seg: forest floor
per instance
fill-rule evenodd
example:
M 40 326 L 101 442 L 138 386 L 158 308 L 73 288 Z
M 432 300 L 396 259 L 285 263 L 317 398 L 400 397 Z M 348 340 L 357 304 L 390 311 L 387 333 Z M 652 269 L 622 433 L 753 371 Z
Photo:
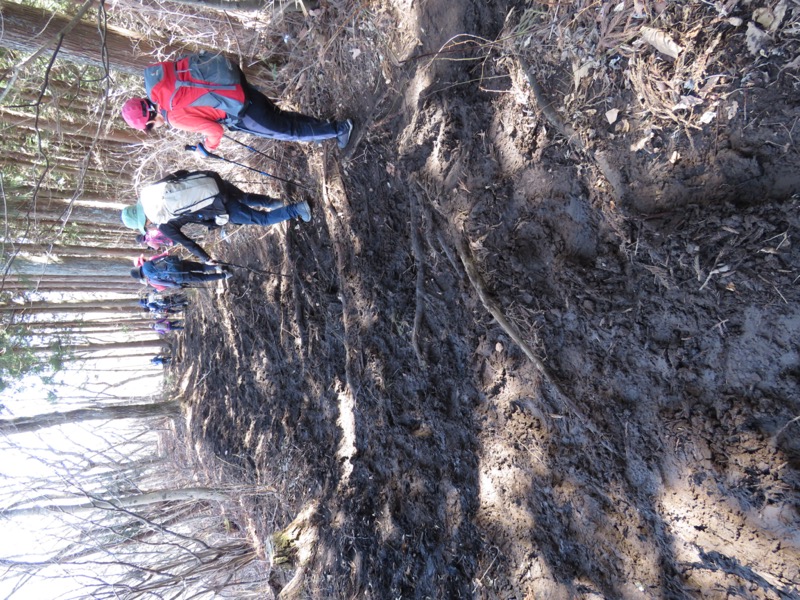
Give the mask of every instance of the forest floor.
M 309 113 L 353 117 L 357 126 L 350 148 L 247 141 L 280 160 L 280 175 L 297 178 L 314 191 L 284 185 L 283 193 L 312 202 L 314 220 L 269 228 L 230 228 L 225 242 L 212 233 L 206 241 L 220 259 L 275 274 L 238 269 L 229 281 L 197 292 L 170 371 L 187 394 L 188 441 L 212 472 L 221 457 L 237 479 L 267 491 L 244 499 L 231 519 L 268 558 L 271 534 L 295 520 L 299 548 L 292 566 L 273 565 L 269 593 L 312 598 L 770 598 L 800 598 L 800 139 L 800 6 L 797 1 L 572 3 L 548 6 L 501 0 L 389 0 L 345 15 L 324 2 L 306 18 L 286 21 L 287 39 L 301 40 L 319 63 L 296 80 L 281 99 Z M 271 162 L 244 154 L 250 163 L 269 169 Z

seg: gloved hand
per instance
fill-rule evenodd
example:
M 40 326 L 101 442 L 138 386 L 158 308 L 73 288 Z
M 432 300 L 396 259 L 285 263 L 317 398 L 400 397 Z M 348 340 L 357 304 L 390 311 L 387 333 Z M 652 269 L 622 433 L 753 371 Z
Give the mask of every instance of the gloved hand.
M 199 142 L 195 147 L 195 152 L 199 155 L 204 158 L 209 158 L 210 154 L 204 146 L 202 142 Z

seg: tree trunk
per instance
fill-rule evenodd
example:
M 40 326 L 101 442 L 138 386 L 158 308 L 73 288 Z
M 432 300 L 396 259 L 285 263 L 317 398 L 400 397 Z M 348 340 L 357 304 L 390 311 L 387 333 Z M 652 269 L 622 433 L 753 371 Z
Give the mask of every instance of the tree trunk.
M 1 46 L 33 53 L 41 46 L 41 40 L 50 41 L 69 24 L 70 19 L 47 10 L 0 0 L 0 15 L 3 20 L 3 34 Z M 158 56 L 174 57 L 201 49 L 167 44 L 151 43 L 145 36 L 108 25 L 106 35 L 106 43 L 109 65 L 112 70 L 141 74 L 146 66 L 159 61 Z M 58 55 L 75 63 L 89 64 L 102 68 L 101 44 L 96 24 L 88 21 L 81 21 L 65 36 Z M 231 57 L 237 64 L 239 57 Z
M 101 257 L 120 257 L 132 259 L 141 254 L 144 249 L 126 248 L 117 248 L 101 247 L 84 245 L 80 246 L 72 245 L 55 245 L 48 247 L 42 244 L 18 244 L 15 246 L 18 251 L 33 255 L 43 255 L 47 249 L 50 254 L 58 257 L 63 256 L 71 256 L 78 257 L 82 256 Z
M 110 420 L 134 418 L 149 418 L 179 415 L 180 404 L 177 400 L 163 402 L 129 405 L 116 405 L 99 408 L 91 408 L 62 412 L 47 413 L 29 417 L 21 417 L 0 420 L 0 434 L 7 435 L 17 433 L 35 432 L 43 429 L 68 423 L 74 423 L 92 420 Z
M 59 305 L 54 308 L 47 309 L 42 307 L 36 309 L 28 310 L 18 309 L 20 315 L 38 314 L 51 315 L 80 314 L 84 314 L 88 312 L 109 315 L 118 315 L 123 318 L 128 318 L 142 309 L 138 306 L 131 306 L 126 309 L 125 307 L 103 307 L 93 308 L 88 310 L 84 307 L 79 307 L 68 305 Z
M 50 41 L 69 24 L 70 19 L 60 14 L 54 14 L 49 10 L 3 1 L 0 4 L 4 27 L 2 45 L 7 48 L 31 52 L 37 51 L 41 44 L 41 40 Z M 160 49 L 169 54 L 178 53 L 186 49 L 176 46 L 164 46 L 151 44 L 143 35 L 108 26 L 106 41 L 110 66 L 113 70 L 141 74 L 144 68 L 155 61 Z M 65 36 L 59 54 L 70 61 L 102 67 L 101 44 L 96 24 L 86 21 L 81 21 Z
M 256 11 L 260 10 L 264 7 L 267 0 L 172 0 L 174 3 L 193 6 L 203 9 L 231 10 L 248 11 Z
M 93 312 L 97 310 L 108 309 L 115 309 L 121 311 L 125 309 L 139 309 L 140 307 L 137 300 L 132 298 L 124 298 L 120 299 L 91 300 L 87 301 L 66 303 L 68 302 L 44 301 L 21 305 L 13 304 L 6 304 L 0 305 L 0 310 L 7 311 L 23 310 L 27 313 L 60 313 L 66 309 L 70 312 Z
M 38 331 L 44 329 L 58 328 L 67 332 L 74 330 L 78 332 L 86 327 L 109 326 L 128 326 L 132 327 L 143 324 L 148 325 L 154 321 L 150 316 L 143 316 L 139 313 L 117 318 L 112 320 L 94 319 L 90 321 L 73 320 L 69 321 L 40 321 L 28 322 L 20 324 L 20 328 L 25 331 Z M 182 318 L 179 314 L 174 316 L 179 319 Z
M 54 261 L 45 264 L 17 256 L 12 264 L 11 271 L 19 275 L 26 275 L 34 277 L 41 275 L 63 275 L 82 276 L 86 278 L 87 291 L 103 289 L 92 284 L 93 279 L 102 276 L 123 277 L 129 274 L 133 266 L 131 260 L 115 259 L 99 259 L 92 257 L 63 257 L 58 262 Z
M 144 138 L 145 134 L 132 129 L 122 130 L 102 131 L 98 132 L 95 123 L 71 123 L 67 121 L 51 121 L 40 116 L 37 120 L 31 115 L 5 109 L 0 112 L 3 124 L 7 127 L 14 126 L 32 130 L 36 129 L 66 136 L 79 136 L 93 139 L 96 135 L 99 139 L 126 144 L 140 144 Z
M 69 293 L 82 292 L 86 290 L 85 284 L 69 284 L 49 282 L 37 282 L 25 284 L 6 282 L 2 289 L 22 293 L 34 291 L 43 292 L 48 292 Z M 137 291 L 133 286 L 140 285 L 133 281 L 129 283 L 102 283 L 103 291 L 108 292 L 128 293 Z
M 155 338 L 148 340 L 142 340 L 123 342 L 101 342 L 82 344 L 72 344 L 59 346 L 58 350 L 72 356 L 78 354 L 82 354 L 105 351 L 127 350 L 138 349 L 146 349 L 158 352 L 164 347 L 164 342 L 159 338 Z M 44 354 L 55 351 L 49 346 L 27 346 L 23 347 L 12 347 L 9 351 L 16 354 L 31 352 Z
M 54 504 L 6 510 L 2 513 L 4 517 L 43 515 L 51 513 L 69 514 L 73 515 L 84 514 L 98 509 L 105 510 L 113 510 L 122 509 L 129 510 L 158 503 L 182 501 L 214 501 L 221 502 L 230 498 L 227 494 L 211 488 L 202 488 L 198 487 L 175 490 L 161 490 L 120 498 L 90 500 L 79 504 Z

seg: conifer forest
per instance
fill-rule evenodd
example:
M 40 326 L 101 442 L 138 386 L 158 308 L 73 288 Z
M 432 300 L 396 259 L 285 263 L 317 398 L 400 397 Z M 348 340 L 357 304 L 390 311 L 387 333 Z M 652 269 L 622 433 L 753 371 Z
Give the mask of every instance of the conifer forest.
M 0 598 L 19 600 L 352 600 L 800 600 L 800 61 L 800 0 L 0 0 L 0 197 L 2 204 L 0 319 Z

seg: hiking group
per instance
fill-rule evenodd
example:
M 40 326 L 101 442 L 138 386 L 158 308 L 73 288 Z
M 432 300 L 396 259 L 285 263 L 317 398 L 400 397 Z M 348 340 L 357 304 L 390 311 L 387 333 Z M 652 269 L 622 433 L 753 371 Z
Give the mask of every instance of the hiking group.
M 123 105 L 122 115 L 127 124 L 139 130 L 151 131 L 167 124 L 182 130 L 203 134 L 204 140 L 191 147 L 202 157 L 222 158 L 212 153 L 218 148 L 226 129 L 280 141 L 316 142 L 335 138 L 341 150 L 348 145 L 353 127 L 352 120 L 324 121 L 299 113 L 282 110 L 249 83 L 239 68 L 223 55 L 202 52 L 149 66 L 145 69 L 144 80 L 147 97 L 132 98 Z M 311 208 L 307 201 L 285 205 L 281 201 L 262 194 L 245 192 L 213 171 L 178 170 L 142 188 L 136 203 L 123 209 L 121 216 L 124 225 L 139 232 L 137 242 L 153 249 L 181 245 L 199 260 L 186 260 L 164 253 L 146 260 L 142 257 L 131 272 L 132 277 L 159 290 L 230 278 L 232 273 L 182 230 L 185 225 L 198 224 L 210 229 L 219 228 L 227 223 L 243 225 L 274 225 L 292 219 L 311 221 Z

